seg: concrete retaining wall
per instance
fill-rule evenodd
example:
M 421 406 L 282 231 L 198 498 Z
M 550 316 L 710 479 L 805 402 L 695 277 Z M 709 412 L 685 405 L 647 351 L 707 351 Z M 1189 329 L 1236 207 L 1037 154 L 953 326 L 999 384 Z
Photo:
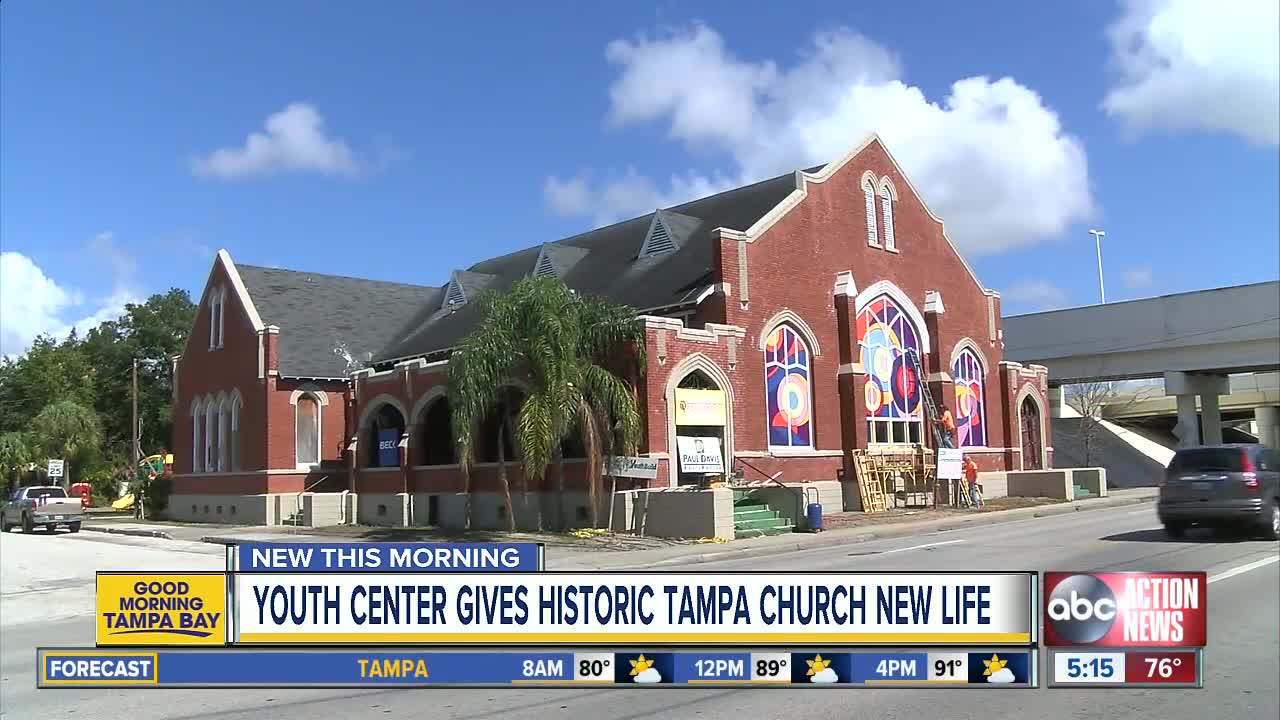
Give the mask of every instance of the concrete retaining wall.
M 1105 468 L 1071 468 L 1073 485 L 1079 485 L 1095 495 L 1105 498 L 1108 494 Z
M 345 515 L 343 506 L 349 493 L 305 493 L 302 497 L 303 510 L 301 518 L 303 525 L 309 527 L 318 527 L 338 525 L 343 524 Z
M 1070 471 L 1062 469 L 1022 471 L 1010 471 L 1006 474 L 1008 495 L 1014 497 L 1045 497 L 1071 500 L 1073 496 Z
M 748 497 L 761 501 L 798 527 L 807 527 L 806 519 L 807 505 L 812 502 L 821 504 L 824 517 L 844 510 L 843 489 L 839 481 L 817 481 L 807 483 L 784 483 L 785 487 L 767 486 L 747 491 Z
M 699 490 L 643 490 L 618 493 L 611 528 L 616 532 L 630 532 L 657 537 L 682 538 L 703 538 L 716 537 L 728 540 L 734 539 L 733 520 L 733 492 L 726 488 Z
M 274 510 L 278 495 L 237 495 L 219 494 L 205 495 L 186 494 L 170 496 L 167 509 L 164 514 L 166 518 L 186 522 L 200 522 L 260 525 L 269 525 L 280 523 L 269 510 Z

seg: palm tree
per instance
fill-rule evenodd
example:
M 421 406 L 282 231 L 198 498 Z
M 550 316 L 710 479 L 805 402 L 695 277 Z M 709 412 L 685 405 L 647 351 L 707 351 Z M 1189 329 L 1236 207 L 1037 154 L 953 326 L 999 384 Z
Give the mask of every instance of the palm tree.
M 65 459 L 68 468 L 63 482 L 70 483 L 70 466 L 73 458 L 97 449 L 101 441 L 101 431 L 97 416 L 92 410 L 72 401 L 60 401 L 44 408 L 32 421 L 32 433 L 40 444 L 51 455 Z
M 7 432 L 0 435 L 0 470 L 6 475 L 20 473 L 37 460 L 38 453 L 33 445 L 29 435 L 19 432 Z
M 450 402 L 465 491 L 470 493 L 470 471 L 478 429 L 491 412 L 503 413 L 498 422 L 499 448 L 503 448 L 503 434 L 510 434 L 520 460 L 525 493 L 531 482 L 540 482 L 551 466 L 557 492 L 557 524 L 562 527 L 563 462 L 562 443 L 575 431 L 581 434 L 586 450 L 591 525 L 597 526 L 602 445 L 630 452 L 639 444 L 641 421 L 636 395 L 624 376 L 638 378 L 644 367 L 643 333 L 631 308 L 579 295 L 557 279 L 532 277 L 520 280 L 506 293 L 487 293 L 482 299 L 482 320 L 451 357 L 449 367 Z M 514 385 L 522 389 L 525 398 L 512 423 L 510 394 L 502 388 Z M 510 529 L 515 525 L 504 461 L 500 471 Z

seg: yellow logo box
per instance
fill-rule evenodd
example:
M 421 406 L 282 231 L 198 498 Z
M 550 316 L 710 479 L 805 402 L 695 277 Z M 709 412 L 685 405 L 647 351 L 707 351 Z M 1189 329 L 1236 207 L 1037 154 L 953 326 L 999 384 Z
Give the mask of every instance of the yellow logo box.
M 96 641 L 99 646 L 110 645 L 152 646 L 159 645 L 224 645 L 226 641 L 227 613 L 226 608 L 226 575 L 221 573 L 118 573 L 98 572 L 97 577 L 97 622 Z

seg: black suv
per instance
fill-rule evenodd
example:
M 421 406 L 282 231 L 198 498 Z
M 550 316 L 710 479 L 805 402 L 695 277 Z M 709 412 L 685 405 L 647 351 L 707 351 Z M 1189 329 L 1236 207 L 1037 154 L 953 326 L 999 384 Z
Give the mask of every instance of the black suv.
M 1188 527 L 1195 525 L 1222 528 L 1257 528 L 1268 539 L 1280 539 L 1280 452 L 1255 444 L 1237 444 L 1178 449 L 1167 470 L 1160 488 L 1157 512 L 1169 537 L 1180 537 Z

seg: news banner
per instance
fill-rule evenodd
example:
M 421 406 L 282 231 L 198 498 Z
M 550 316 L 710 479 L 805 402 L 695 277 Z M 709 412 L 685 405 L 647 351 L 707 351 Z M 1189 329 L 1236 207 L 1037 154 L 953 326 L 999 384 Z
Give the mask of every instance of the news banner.
M 915 572 L 547 572 L 540 544 L 343 543 L 256 543 L 228 546 L 225 572 L 101 572 L 97 574 L 95 647 L 37 649 L 37 685 L 42 688 L 128 687 L 151 688 L 527 687 L 531 686 L 688 688 L 701 686 L 819 688 L 914 687 L 1004 688 L 1071 687 L 1202 687 L 1207 625 L 1205 573 Z

